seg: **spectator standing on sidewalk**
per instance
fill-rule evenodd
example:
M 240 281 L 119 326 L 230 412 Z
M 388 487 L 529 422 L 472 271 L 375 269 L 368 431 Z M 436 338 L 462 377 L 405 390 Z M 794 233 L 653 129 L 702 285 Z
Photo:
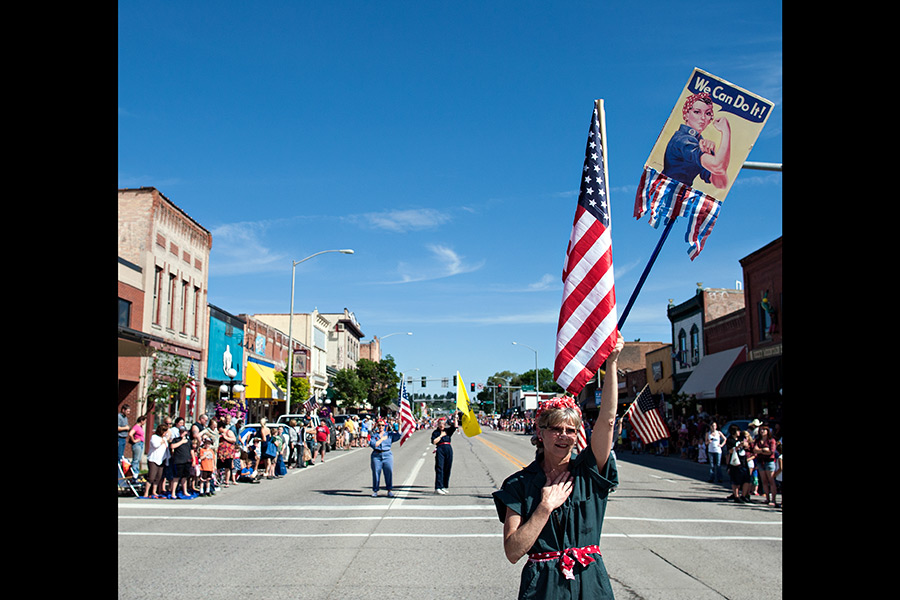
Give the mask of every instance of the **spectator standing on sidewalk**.
M 457 415 L 454 411 L 453 424 L 448 427 L 446 418 L 442 417 L 438 420 L 436 428 L 431 437 L 431 441 L 435 446 L 435 493 L 442 494 L 447 494 L 452 466 L 453 458 L 453 452 L 451 444 L 451 437 L 458 427 Z
M 747 458 L 750 446 L 748 437 L 746 432 L 742 432 L 736 425 L 731 425 L 726 444 L 726 457 L 732 489 L 732 495 L 727 499 L 742 503 L 749 503 L 749 496 L 752 483 Z
M 216 451 L 213 447 L 212 439 L 207 436 L 203 436 L 198 456 L 200 471 L 200 485 L 199 496 L 208 496 L 213 495 L 212 484 L 213 473 L 216 467 L 216 462 L 217 458 Z
M 170 451 L 172 454 L 170 460 L 173 467 L 173 478 L 169 488 L 169 499 L 179 499 L 178 490 L 180 483 L 182 490 L 182 494 L 181 498 L 189 497 L 188 487 L 188 481 L 191 476 L 191 464 L 192 460 L 191 441 L 187 431 L 183 426 L 177 427 L 173 430 L 173 439 L 170 445 Z
M 120 465 L 123 458 L 130 428 L 128 418 L 132 408 L 127 404 L 123 404 L 118 415 L 118 461 Z
M 783 503 L 782 472 L 782 443 L 780 442 L 776 445 L 777 452 L 776 465 L 776 469 L 773 475 L 775 482 L 777 492 L 782 494 L 782 503 L 775 502 L 774 505 L 777 508 L 782 508 Z
M 710 468 L 708 482 L 722 482 L 721 469 L 722 449 L 726 443 L 726 439 L 723 433 L 719 430 L 716 422 L 712 421 L 706 434 L 706 450 Z
M 132 453 L 131 467 L 132 475 L 136 480 L 140 472 L 141 468 L 141 463 L 145 445 L 145 423 L 147 419 L 146 415 L 142 415 L 137 418 L 135 425 L 129 430 L 128 437 L 128 441 L 131 445 Z
M 149 439 L 147 450 L 147 457 L 148 471 L 143 496 L 146 498 L 160 498 L 162 491 L 159 486 L 163 479 L 163 471 L 165 462 L 169 455 L 168 442 L 166 438 L 168 426 L 162 423 L 157 426 L 154 434 Z
M 219 443 L 216 449 L 217 470 L 221 473 L 220 480 L 225 488 L 230 486 L 232 482 L 236 483 L 233 472 L 236 443 L 236 439 L 232 430 L 227 427 L 224 420 L 220 420 L 218 424 L 219 432 Z
M 755 454 L 755 461 L 757 468 L 759 480 L 762 484 L 766 504 L 770 506 L 774 506 L 775 500 L 775 482 L 774 478 L 776 447 L 776 442 L 771 436 L 769 427 L 766 425 L 761 425 L 758 429 L 757 436 L 754 441 L 753 446 Z

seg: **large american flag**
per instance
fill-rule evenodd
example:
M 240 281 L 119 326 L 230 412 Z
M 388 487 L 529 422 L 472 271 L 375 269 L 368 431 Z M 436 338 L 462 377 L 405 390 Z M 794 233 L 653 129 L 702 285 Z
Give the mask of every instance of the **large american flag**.
M 403 378 L 401 376 L 400 385 L 399 400 L 401 425 L 400 423 L 401 434 L 400 445 L 402 446 L 405 441 L 411 436 L 415 429 L 415 424 L 412 412 L 411 405 Z
M 304 404 L 304 408 L 308 413 L 313 414 L 317 410 L 319 406 L 314 395 L 308 399 Z
M 610 213 L 605 145 L 605 122 L 602 99 L 595 102 L 585 154 L 580 192 L 562 276 L 564 289 L 558 324 L 554 377 L 558 384 L 572 394 L 577 395 L 603 364 L 617 342 L 617 319 L 610 231 Z
M 653 399 L 648 384 L 643 389 L 635 400 L 626 411 L 623 418 L 628 417 L 638 436 L 644 444 L 648 444 L 669 437 L 669 431 L 660 414 L 657 404 Z

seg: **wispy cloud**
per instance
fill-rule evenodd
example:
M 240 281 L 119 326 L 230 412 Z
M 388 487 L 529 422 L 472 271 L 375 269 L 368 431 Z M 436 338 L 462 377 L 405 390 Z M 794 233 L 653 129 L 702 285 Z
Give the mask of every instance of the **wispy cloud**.
M 433 314 L 416 314 L 405 313 L 401 316 L 385 315 L 382 320 L 386 322 L 395 322 L 409 324 L 432 324 L 517 325 L 540 324 L 557 324 L 559 315 L 557 309 L 549 309 L 528 313 L 506 314 L 454 314 L 443 312 L 437 312 Z
M 267 221 L 224 224 L 211 229 L 213 243 L 210 259 L 210 273 L 221 276 L 242 275 L 283 269 L 288 260 L 286 255 L 274 252 L 261 241 L 265 236 L 268 226 Z
M 434 209 L 424 208 L 416 209 L 394 210 L 366 213 L 349 217 L 352 221 L 362 226 L 396 232 L 413 231 L 436 228 L 451 221 L 451 217 L 447 213 Z
M 559 275 L 554 276 L 548 273 L 543 275 L 539 280 L 522 286 L 510 285 L 492 285 L 490 291 L 504 293 L 527 293 L 534 292 L 557 291 L 562 289 L 562 281 Z
M 450 247 L 439 244 L 431 244 L 427 246 L 431 254 L 429 260 L 422 261 L 414 264 L 410 262 L 399 262 L 397 270 L 400 275 L 400 279 L 383 283 L 408 283 L 445 278 L 478 270 L 484 265 L 485 261 L 469 262 Z

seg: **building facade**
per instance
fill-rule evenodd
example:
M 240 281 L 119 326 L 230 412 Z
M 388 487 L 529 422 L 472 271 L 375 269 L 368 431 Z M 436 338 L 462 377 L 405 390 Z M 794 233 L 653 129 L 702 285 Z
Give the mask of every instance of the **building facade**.
M 210 320 L 209 324 L 207 369 L 205 373 L 205 382 L 207 390 L 207 407 L 222 405 L 222 414 L 227 414 L 246 421 L 248 412 L 242 391 L 234 392 L 235 383 L 244 386 L 245 376 L 244 330 L 247 323 L 239 317 L 231 314 L 216 306 L 209 305 Z M 229 376 L 228 369 L 232 368 L 236 373 L 233 378 Z M 222 393 L 221 386 L 227 386 L 228 392 Z M 225 401 L 219 401 L 224 397 Z
M 151 412 L 159 412 L 192 419 L 205 410 L 205 392 L 202 373 L 206 371 L 208 271 L 212 234 L 155 188 L 118 189 L 119 341 L 118 404 L 129 403 L 135 416 Z M 148 406 L 146 400 L 147 388 L 160 373 L 152 373 L 153 358 L 163 356 L 175 365 L 173 369 L 185 375 L 193 371 L 197 392 L 188 386 L 165 406 Z
M 782 303 L 782 237 L 741 259 L 744 283 L 740 305 L 735 300 L 733 290 L 698 290 L 693 298 L 677 306 L 670 305 L 668 313 L 673 326 L 673 391 L 687 396 L 695 403 L 688 410 L 700 410 L 734 419 L 753 418 L 782 420 L 782 340 L 783 326 Z
M 354 314 L 345 308 L 343 313 L 321 313 L 321 316 L 329 323 L 327 340 L 328 346 L 328 367 L 338 370 L 347 369 L 355 369 L 360 357 L 360 341 L 364 336 L 360 326 Z
M 694 296 L 678 305 L 670 304 L 667 311 L 667 315 L 672 325 L 672 340 L 674 360 L 673 365 L 673 379 L 674 391 L 679 391 L 706 354 L 704 331 L 707 323 L 743 308 L 744 302 L 744 293 L 739 289 L 703 288 L 699 283 Z
M 782 262 L 782 236 L 741 260 L 745 285 L 745 321 L 747 360 L 743 363 L 732 367 L 724 376 L 717 390 L 719 397 L 727 400 L 729 413 L 736 418 L 742 417 L 781 420 L 783 400 L 782 391 L 783 365 L 782 356 L 783 314 Z
M 328 361 L 328 331 L 331 326 L 330 322 L 316 310 L 311 313 L 294 313 L 292 327 L 290 314 L 275 313 L 253 314 L 254 318 L 284 332 L 293 340 L 295 361 L 292 370 L 292 377 L 306 377 L 310 384 L 310 394 L 318 399 L 324 398 L 328 385 L 327 365 Z M 292 405 L 297 399 L 291 398 Z
M 273 422 L 279 415 L 290 412 L 286 404 L 286 389 L 278 385 L 275 379 L 275 373 L 285 371 L 288 358 L 289 336 L 278 328 L 253 315 L 242 314 L 238 317 L 245 321 L 244 350 L 246 358 L 244 401 L 247 407 L 249 420 L 257 423 L 262 416 Z

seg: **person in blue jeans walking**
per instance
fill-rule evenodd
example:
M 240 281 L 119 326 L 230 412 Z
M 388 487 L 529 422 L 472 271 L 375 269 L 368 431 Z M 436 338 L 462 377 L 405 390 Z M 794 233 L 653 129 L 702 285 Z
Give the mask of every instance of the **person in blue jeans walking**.
M 453 453 L 450 439 L 452 435 L 458 427 L 457 414 L 454 412 L 453 423 L 448 426 L 446 418 L 442 417 L 438 420 L 436 428 L 432 435 L 431 441 L 435 446 L 435 493 L 440 494 L 447 494 L 453 458 Z
M 402 434 L 386 429 L 384 420 L 378 419 L 370 436 L 369 445 L 372 449 L 370 464 L 372 472 L 372 497 L 377 497 L 380 487 L 381 476 L 383 472 L 387 497 L 395 497 L 392 488 L 393 457 L 391 447 L 393 442 L 400 440 Z
M 707 452 L 708 460 L 710 467 L 708 482 L 721 482 L 721 465 L 722 449 L 726 443 L 726 438 L 718 428 L 716 422 L 712 421 L 706 434 Z

